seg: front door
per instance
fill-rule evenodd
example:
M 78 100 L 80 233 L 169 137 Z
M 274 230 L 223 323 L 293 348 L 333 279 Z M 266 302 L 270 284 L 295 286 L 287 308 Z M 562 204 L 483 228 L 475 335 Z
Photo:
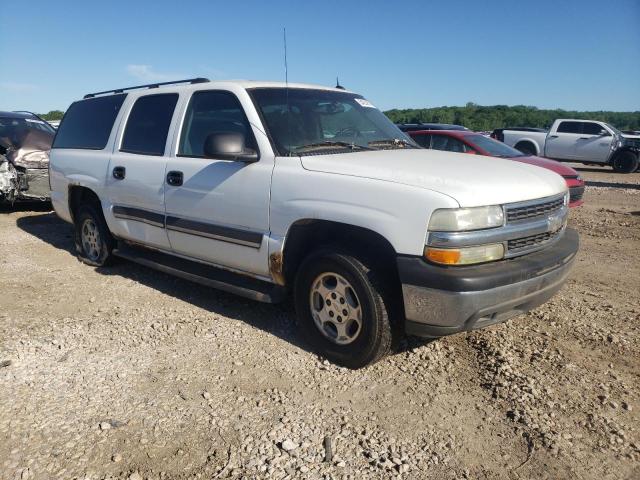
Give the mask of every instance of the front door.
M 610 154 L 613 137 L 611 133 L 600 125 L 593 122 L 582 122 L 583 126 L 583 132 L 576 144 L 576 153 L 575 158 L 581 161 L 585 161 L 597 163 L 606 163 Z
M 195 91 L 188 104 L 174 154 L 168 160 L 165 188 L 166 226 L 172 249 L 177 253 L 236 270 L 263 276 L 269 276 L 267 235 L 269 230 L 269 206 L 270 184 L 274 161 L 272 154 L 263 152 L 256 163 L 247 163 L 206 157 L 204 147 L 207 137 L 213 133 L 239 132 L 244 134 L 248 147 L 258 150 L 254 133 L 239 99 L 233 92 L 220 90 Z
M 143 95 L 136 100 L 128 116 L 122 137 L 111 158 L 107 178 L 106 190 L 110 206 L 107 219 L 111 230 L 116 236 L 164 249 L 169 249 L 169 242 L 164 226 L 164 184 L 166 163 L 167 159 L 164 155 L 169 131 L 178 97 L 177 93 Z

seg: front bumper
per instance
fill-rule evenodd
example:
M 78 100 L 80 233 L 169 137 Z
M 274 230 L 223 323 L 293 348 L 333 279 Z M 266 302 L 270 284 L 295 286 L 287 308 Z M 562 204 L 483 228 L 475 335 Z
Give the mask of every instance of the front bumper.
M 403 294 L 405 314 L 405 329 L 408 334 L 426 337 L 437 337 L 479 328 L 505 321 L 512 317 L 526 312 L 544 303 L 561 288 L 570 270 L 579 246 L 579 239 L 576 230 L 567 228 L 561 239 L 547 248 L 534 253 L 508 260 L 465 267 L 443 267 L 430 264 L 419 257 L 398 257 L 398 266 Z
M 570 200 L 569 207 L 578 207 L 584 204 L 583 197 L 585 189 L 585 184 L 583 180 L 579 180 L 574 178 L 567 178 L 566 182 L 569 189 L 570 196 Z

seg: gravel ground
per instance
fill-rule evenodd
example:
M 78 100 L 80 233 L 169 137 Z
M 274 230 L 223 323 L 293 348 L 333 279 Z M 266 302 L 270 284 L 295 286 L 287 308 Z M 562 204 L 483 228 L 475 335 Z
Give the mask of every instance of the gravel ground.
M 603 169 L 578 167 L 589 182 L 585 206 L 573 211 L 569 222 L 581 232 L 582 248 L 566 287 L 546 305 L 499 326 L 429 342 L 409 338 L 400 352 L 367 369 L 352 371 L 334 366 L 312 354 L 296 335 L 292 304 L 274 306 L 254 303 L 125 262 L 107 269 L 94 269 L 78 262 L 72 251 L 72 229 L 45 208 L 21 207 L 0 213 L 0 479 L 12 479 L 352 478 L 496 478 L 640 478 L 640 348 L 638 330 L 640 315 L 640 173 L 620 176 Z

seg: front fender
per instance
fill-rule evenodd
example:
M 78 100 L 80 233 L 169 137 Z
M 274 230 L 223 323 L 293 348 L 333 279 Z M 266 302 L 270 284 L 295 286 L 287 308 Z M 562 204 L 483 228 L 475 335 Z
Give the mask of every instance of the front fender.
M 292 225 L 302 219 L 331 221 L 368 229 L 384 237 L 398 254 L 421 255 L 425 244 L 428 222 L 433 210 L 439 208 L 455 208 L 460 205 L 452 198 L 437 192 L 396 183 L 373 179 L 305 170 L 296 157 L 278 159 L 278 163 L 274 171 L 271 196 L 270 225 L 275 248 L 282 243 Z

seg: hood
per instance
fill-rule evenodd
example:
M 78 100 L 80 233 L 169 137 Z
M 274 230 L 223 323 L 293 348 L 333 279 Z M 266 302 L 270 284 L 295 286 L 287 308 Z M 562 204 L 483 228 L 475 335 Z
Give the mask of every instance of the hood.
M 6 157 L 15 165 L 21 166 L 25 168 L 47 168 L 48 164 L 48 152 L 51 148 L 54 136 L 47 132 L 31 129 L 18 139 L 14 139 L 10 148 L 7 149 Z M 5 138 L 5 144 L 9 142 Z
M 513 157 L 511 160 L 537 166 L 548 169 L 564 177 L 575 177 L 579 176 L 578 172 L 572 168 L 557 161 L 536 156 L 528 156 L 524 157 Z
M 624 134 L 622 134 L 622 137 L 627 139 L 640 140 L 640 135 Z
M 369 151 L 340 154 L 305 156 L 300 157 L 304 168 L 313 171 L 367 178 L 397 183 L 439 192 L 455 199 L 463 207 L 509 203 L 545 197 L 561 193 L 567 189 L 564 179 L 551 171 L 523 163 L 505 159 L 423 149 L 409 149 L 405 150 L 391 150 Z

